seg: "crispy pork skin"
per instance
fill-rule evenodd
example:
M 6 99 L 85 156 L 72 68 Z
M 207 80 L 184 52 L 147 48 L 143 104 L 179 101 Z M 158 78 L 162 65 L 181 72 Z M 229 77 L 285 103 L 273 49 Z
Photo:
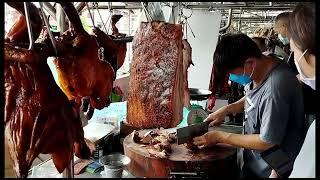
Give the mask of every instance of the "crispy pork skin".
M 150 23 L 142 23 L 133 40 L 133 55 L 129 86 L 128 99 L 127 123 L 134 127 L 147 128 L 168 128 L 177 126 L 182 121 L 182 112 L 184 96 L 183 91 L 183 85 L 184 81 L 183 76 L 182 45 L 182 30 L 181 25 L 170 24 L 162 22 L 152 22 Z
M 188 108 L 190 107 L 190 96 L 188 84 L 188 69 L 191 64 L 193 65 L 192 58 L 192 49 L 189 43 L 185 38 L 183 41 L 182 39 L 183 49 L 183 76 L 184 80 L 183 85 L 184 91 L 183 89 L 184 95 L 184 106 Z

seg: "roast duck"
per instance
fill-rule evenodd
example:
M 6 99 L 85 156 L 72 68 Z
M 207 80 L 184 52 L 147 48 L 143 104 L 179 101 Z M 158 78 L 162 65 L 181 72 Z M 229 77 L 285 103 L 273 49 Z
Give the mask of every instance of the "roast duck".
M 78 158 L 89 158 L 93 149 L 89 148 L 91 144 L 85 141 L 81 121 L 79 115 L 80 98 L 89 97 L 92 107 L 100 109 L 110 104 L 108 98 L 111 92 L 116 70 L 122 65 L 126 51 L 123 44 L 115 44 L 108 35 L 96 28 L 93 35 L 89 35 L 83 28 L 76 10 L 71 2 L 60 2 L 72 26 L 60 37 L 56 37 L 57 54 L 56 55 L 47 33 L 39 10 L 31 3 L 27 3 L 29 10 L 34 37 L 37 40 L 32 50 L 27 49 L 29 44 L 27 26 L 22 2 L 7 2 L 8 5 L 19 11 L 20 15 L 6 36 L 4 45 L 5 65 L 4 73 L 5 85 L 5 136 L 8 142 L 10 154 L 17 177 L 26 177 L 34 159 L 41 153 L 52 154 L 53 162 L 60 174 L 66 168 L 73 156 L 73 151 Z M 58 74 L 59 87 L 56 83 L 47 63 L 47 57 L 52 57 Z M 103 55 L 98 53 L 98 49 L 104 47 Z M 116 64 L 116 68 L 111 65 L 112 61 Z M 41 31 L 42 38 L 38 38 Z

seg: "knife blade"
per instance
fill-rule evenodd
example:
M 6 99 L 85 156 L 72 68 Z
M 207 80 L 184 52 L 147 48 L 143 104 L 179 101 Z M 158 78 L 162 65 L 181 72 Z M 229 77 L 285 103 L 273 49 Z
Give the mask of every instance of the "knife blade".
M 207 132 L 208 132 L 208 127 L 210 123 L 210 121 L 206 121 L 204 122 L 203 122 L 195 124 L 180 128 L 177 129 L 177 141 L 178 145 L 181 144 L 188 142 L 191 139 L 198 136 L 202 135 Z

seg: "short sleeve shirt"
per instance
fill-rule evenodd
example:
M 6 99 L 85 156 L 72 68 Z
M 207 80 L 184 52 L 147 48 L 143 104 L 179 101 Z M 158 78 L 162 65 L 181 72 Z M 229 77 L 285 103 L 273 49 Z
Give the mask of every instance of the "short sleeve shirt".
M 244 134 L 259 134 L 260 139 L 268 143 L 279 145 L 282 150 L 287 153 L 291 161 L 293 162 L 299 152 L 305 137 L 307 127 L 306 126 L 304 118 L 303 99 L 301 85 L 295 75 L 290 69 L 286 62 L 280 62 L 269 72 L 268 76 L 258 87 L 252 88 L 253 82 L 245 86 L 246 97 L 245 104 Z M 251 156 L 250 160 L 248 158 L 244 158 L 244 163 L 250 163 L 249 161 L 256 161 L 261 160 L 260 152 L 255 150 L 250 150 L 244 149 L 244 157 Z

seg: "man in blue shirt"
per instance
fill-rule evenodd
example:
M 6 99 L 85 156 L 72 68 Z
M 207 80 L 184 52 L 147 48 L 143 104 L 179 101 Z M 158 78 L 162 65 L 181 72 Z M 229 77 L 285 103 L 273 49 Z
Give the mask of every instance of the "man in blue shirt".
M 281 150 L 287 154 L 290 160 L 290 169 L 296 157 L 299 152 L 306 134 L 306 125 L 304 122 L 304 116 L 303 101 L 301 85 L 293 72 L 289 68 L 287 63 L 276 58 L 263 55 L 254 42 L 247 36 L 243 34 L 235 34 L 233 35 L 227 35 L 221 39 L 217 46 L 214 54 L 213 63 L 217 70 L 221 73 L 231 73 L 230 80 L 234 81 L 245 86 L 245 96 L 236 102 L 223 107 L 208 116 L 207 121 L 211 121 L 210 125 L 219 125 L 223 122 L 226 115 L 231 114 L 239 113 L 244 111 L 245 115 L 243 126 L 243 134 L 236 134 L 219 131 L 211 131 L 201 136 L 194 138 L 194 144 L 201 148 L 219 143 L 226 143 L 238 147 L 243 148 L 243 160 L 242 173 L 244 177 L 269 177 L 272 168 L 262 159 L 260 153 L 277 145 Z M 292 170 L 288 170 L 288 174 Z

